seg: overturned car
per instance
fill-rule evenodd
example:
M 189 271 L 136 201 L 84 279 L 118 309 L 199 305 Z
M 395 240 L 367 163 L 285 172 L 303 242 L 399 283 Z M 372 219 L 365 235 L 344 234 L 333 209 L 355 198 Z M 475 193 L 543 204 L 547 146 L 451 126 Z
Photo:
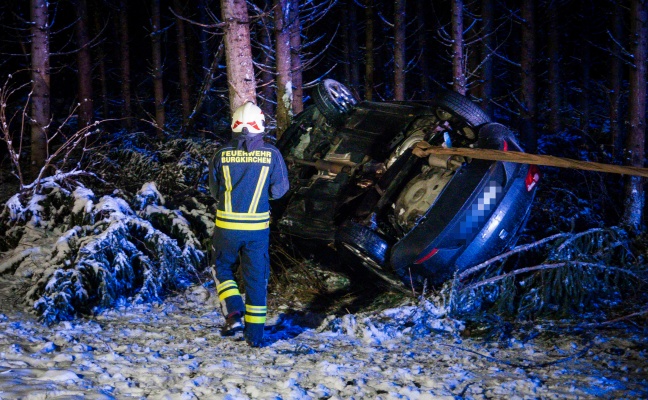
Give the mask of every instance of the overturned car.
M 495 122 L 473 102 L 454 92 L 443 92 L 428 102 L 359 102 L 344 85 L 330 79 L 318 84 L 313 94 L 314 104 L 298 115 L 276 144 L 288 164 L 292 190 L 273 209 L 275 228 L 282 234 L 334 244 L 335 249 L 351 263 L 360 264 L 387 282 L 395 285 L 420 287 L 425 283 L 439 284 L 465 269 L 499 254 L 513 245 L 529 214 L 539 177 L 538 167 L 531 165 L 442 156 L 419 157 L 413 154 L 413 146 L 422 141 L 438 146 L 522 151 L 511 130 Z

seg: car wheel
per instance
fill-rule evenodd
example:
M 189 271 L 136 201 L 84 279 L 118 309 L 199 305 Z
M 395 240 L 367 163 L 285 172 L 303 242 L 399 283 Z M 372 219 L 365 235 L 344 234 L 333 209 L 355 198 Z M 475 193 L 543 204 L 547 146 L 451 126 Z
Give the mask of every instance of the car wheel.
M 386 240 L 376 232 L 366 227 L 356 223 L 351 222 L 343 225 L 338 231 L 336 235 L 336 248 L 353 261 L 359 261 L 363 268 L 379 278 L 381 282 L 389 287 L 405 293 L 410 293 L 404 287 L 402 282 L 390 270 L 386 265 L 386 261 L 389 245 Z
M 340 125 L 344 122 L 346 116 L 358 102 L 358 101 L 349 89 L 342 84 L 332 79 L 326 79 L 317 85 L 313 94 L 314 101 L 318 109 L 330 124 L 335 126 Z
M 476 130 L 480 126 L 491 122 L 491 117 L 476 104 L 463 95 L 453 91 L 447 91 L 438 96 L 435 102 L 438 107 L 437 116 L 442 120 L 449 120 L 454 116 L 462 119 L 467 125 L 463 127 L 457 127 L 457 133 L 471 140 L 477 139 Z

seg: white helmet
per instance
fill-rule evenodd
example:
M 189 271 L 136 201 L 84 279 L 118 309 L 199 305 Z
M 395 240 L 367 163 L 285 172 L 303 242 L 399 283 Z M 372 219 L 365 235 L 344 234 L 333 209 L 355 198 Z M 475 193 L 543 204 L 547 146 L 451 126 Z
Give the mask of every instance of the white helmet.
M 250 101 L 248 101 L 236 109 L 233 116 L 231 127 L 233 132 L 241 132 L 243 128 L 247 128 L 249 133 L 257 134 L 259 133 L 263 133 L 265 128 L 265 117 L 261 109 Z

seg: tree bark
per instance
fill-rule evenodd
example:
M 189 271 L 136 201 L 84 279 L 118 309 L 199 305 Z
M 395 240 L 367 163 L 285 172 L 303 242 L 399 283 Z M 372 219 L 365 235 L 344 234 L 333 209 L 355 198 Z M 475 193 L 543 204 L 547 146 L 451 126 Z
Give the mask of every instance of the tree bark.
M 463 95 L 466 95 L 466 77 L 464 53 L 463 48 L 464 44 L 463 31 L 463 0 L 452 0 L 452 53 L 453 75 L 453 90 Z
M 292 101 L 293 93 L 291 69 L 292 65 L 290 43 L 289 8 L 289 0 L 275 0 L 274 12 L 275 40 L 275 55 L 277 83 L 277 108 L 276 113 L 277 137 L 280 137 L 285 130 L 289 126 L 292 112 Z
M 302 76 L 303 68 L 301 56 L 301 22 L 299 14 L 299 1 L 293 0 L 289 2 L 290 6 L 289 23 L 290 21 L 290 37 L 291 59 L 291 67 L 293 92 L 292 111 L 295 115 L 303 111 L 303 78 Z
M 246 0 L 221 0 L 222 19 L 225 24 L 226 62 L 230 105 L 231 113 L 247 101 L 256 102 L 256 82 L 251 51 L 249 20 Z
M 609 95 L 610 107 L 609 111 L 611 140 L 612 147 L 615 160 L 621 161 L 624 139 L 623 131 L 620 119 L 621 95 L 623 74 L 621 49 L 617 43 L 622 41 L 623 33 L 623 8 L 619 1 L 615 1 L 611 24 L 611 31 L 612 39 L 610 39 L 611 56 L 610 61 L 610 84 Z
M 422 0 L 417 0 L 416 4 L 417 10 L 417 25 L 418 31 L 417 35 L 418 49 L 421 56 L 419 60 L 421 95 L 425 101 L 431 97 L 429 76 L 430 70 L 427 54 L 429 50 L 428 48 L 427 31 L 425 16 L 428 14 L 426 10 L 426 3 Z
M 275 96 L 275 92 L 273 88 L 274 78 L 272 71 L 274 65 L 274 61 L 270 49 L 273 49 L 272 33 L 268 27 L 273 25 L 264 18 L 264 19 L 259 22 L 259 40 L 262 46 L 266 50 L 262 52 L 262 61 L 263 67 L 260 73 L 260 85 L 259 106 L 263 111 L 265 115 L 274 115 L 275 111 L 274 104 Z M 270 8 L 272 3 L 267 0 L 266 8 Z
M 157 134 L 159 138 L 164 138 L 165 118 L 165 110 L 163 84 L 163 76 L 162 53 L 161 37 L 162 31 L 161 27 L 160 0 L 152 0 L 152 28 L 151 32 L 152 48 L 152 73 L 154 94 L 155 116 L 155 122 L 157 130 Z
M 406 0 L 395 0 L 394 29 L 394 99 L 398 101 L 405 100 L 405 70 L 406 60 L 405 56 L 406 36 L 406 27 L 407 23 L 406 16 Z
M 351 62 L 350 75 L 350 79 L 348 83 L 354 93 L 358 93 L 360 82 L 360 64 L 358 60 L 359 51 L 357 23 L 357 10 L 355 0 L 349 0 L 346 8 L 348 15 L 349 26 L 351 27 L 349 34 L 349 54 Z
M 98 75 L 98 79 L 100 87 L 100 95 L 102 103 L 101 110 L 101 116 L 106 119 L 110 115 L 108 86 L 106 68 L 106 61 L 105 63 L 106 54 L 102 43 L 96 46 L 95 58 L 97 63 Z M 91 2 L 91 9 L 93 9 L 93 25 L 94 35 L 98 35 L 102 30 L 100 16 L 101 10 L 100 5 L 95 2 Z
M 177 38 L 178 63 L 179 69 L 180 92 L 183 121 L 183 125 L 187 124 L 191 113 L 190 90 L 188 68 L 186 39 L 184 21 L 180 18 L 176 18 Z M 180 0 L 174 0 L 175 13 L 178 15 L 182 15 L 182 6 Z
M 31 64 L 32 86 L 31 109 L 31 173 L 33 177 L 37 177 L 40 170 L 45 164 L 47 153 L 47 133 L 50 120 L 50 62 L 49 39 L 50 31 L 48 5 L 48 0 L 31 0 L 30 9 L 32 43 L 31 44 Z
M 521 120 L 521 124 L 520 128 L 522 140 L 525 145 L 525 150 L 532 153 L 536 152 L 537 146 L 537 134 L 535 129 L 536 115 L 536 94 L 535 57 L 535 0 L 528 0 L 523 2 L 522 9 L 522 37 L 521 60 L 522 101 Z
M 129 130 L 132 126 L 132 116 L 131 95 L 130 80 L 131 82 L 130 61 L 130 37 L 129 32 L 127 0 L 120 0 L 119 15 L 119 33 L 120 41 L 119 45 L 120 51 L 120 79 L 121 77 L 120 87 L 122 104 L 121 115 L 123 119 L 123 127 Z
M 350 22 L 348 12 L 343 12 L 341 16 L 342 20 L 342 35 L 343 57 L 343 63 L 344 79 L 348 87 L 351 80 L 351 67 L 353 62 L 351 56 L 350 33 L 355 27 L 352 26 Z
M 630 98 L 629 103 L 629 126 L 628 138 L 626 146 L 630 155 L 629 165 L 643 167 L 645 155 L 645 129 L 646 107 L 646 63 L 648 46 L 647 42 L 648 34 L 648 6 L 646 0 L 632 0 L 630 12 L 631 20 L 631 41 L 633 49 L 633 55 L 634 65 L 630 68 L 629 79 Z M 622 217 L 623 224 L 637 230 L 641 227 L 645 201 L 644 180 L 637 177 L 629 177 L 626 181 L 625 192 L 626 196 L 624 213 Z
M 93 99 L 92 76 L 92 64 L 90 50 L 90 40 L 88 28 L 88 23 L 87 0 L 77 0 L 75 6 L 77 14 L 76 37 L 77 43 L 79 50 L 77 54 L 78 74 L 78 95 L 79 101 L 78 124 L 78 129 L 84 128 L 92 123 L 93 117 Z
M 561 130 L 561 121 L 560 114 L 562 106 L 561 103 L 561 90 L 560 65 L 561 60 L 560 43 L 558 20 L 558 8 L 555 0 L 547 0 L 548 28 L 549 85 L 549 108 L 548 113 L 549 127 L 549 131 L 554 134 Z
M 374 5 L 373 0 L 365 0 L 365 94 L 364 96 L 365 100 L 372 101 L 373 99 L 374 73 L 374 22 L 373 9 Z
M 591 69 L 591 49 L 589 43 L 591 35 L 590 30 L 591 17 L 592 13 L 589 8 L 591 4 L 590 0 L 581 0 L 580 4 L 581 12 L 580 47 L 579 45 L 580 57 L 580 63 L 581 71 L 579 75 L 580 85 L 579 107 L 580 111 L 580 129 L 585 132 L 589 131 L 590 119 L 590 91 Z
M 493 51 L 496 44 L 494 28 L 495 21 L 493 0 L 482 0 L 482 26 L 483 38 L 481 42 L 482 69 L 480 90 L 481 106 L 483 110 L 490 114 L 492 113 L 492 105 L 491 100 L 493 96 L 494 64 Z

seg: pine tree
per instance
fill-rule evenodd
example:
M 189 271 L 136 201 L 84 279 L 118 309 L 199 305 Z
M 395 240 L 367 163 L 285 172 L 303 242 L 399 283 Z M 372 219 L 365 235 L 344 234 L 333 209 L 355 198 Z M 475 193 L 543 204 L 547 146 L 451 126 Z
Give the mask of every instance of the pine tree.
M 648 6 L 646 0 L 632 0 L 630 12 L 631 24 L 631 41 L 633 49 L 633 64 L 630 69 L 630 86 L 629 119 L 630 123 L 626 147 L 630 154 L 630 165 L 634 166 L 643 167 L 645 156 L 646 84 L 646 68 L 648 45 Z M 622 220 L 625 225 L 638 230 L 642 223 L 645 196 L 643 179 L 638 177 L 627 177 L 625 191 L 625 207 Z
M 30 4 L 31 18 L 31 32 L 32 36 L 31 47 L 31 62 L 32 84 L 31 107 L 31 172 L 34 177 L 38 176 L 40 170 L 45 164 L 47 153 L 47 131 L 50 120 L 50 54 L 49 43 L 50 37 L 49 2 L 45 0 L 31 0 Z
M 365 79 L 364 77 L 365 85 L 365 92 L 364 96 L 365 100 L 372 101 L 373 99 L 374 77 L 374 68 L 375 70 L 374 60 L 374 0 L 365 0 Z
M 520 129 L 523 142 L 525 146 L 525 151 L 531 152 L 535 152 L 537 148 L 536 115 L 536 110 L 537 106 L 536 99 L 536 77 L 535 73 L 536 55 L 535 8 L 535 0 L 528 0 L 523 2 L 521 15 L 522 19 L 521 65 L 521 88 L 522 96 L 521 125 Z
M 464 52 L 463 12 L 463 0 L 452 0 L 452 60 L 453 90 L 458 93 L 465 95 L 466 93 L 466 72 Z
M 124 127 L 128 129 L 132 126 L 131 88 L 131 80 L 130 49 L 130 40 L 128 18 L 128 4 L 127 0 L 119 0 L 118 21 L 119 19 L 119 39 L 120 73 L 121 111 L 121 115 Z
M 248 10 L 246 0 L 221 0 L 221 7 L 222 19 L 225 25 L 225 48 L 230 108 L 231 112 L 247 101 L 252 101 L 256 103 L 256 82 L 252 58 Z
M 562 85 L 561 84 L 560 67 L 561 63 L 560 40 L 559 36 L 560 34 L 558 22 L 559 14 L 559 8 L 556 0 L 547 0 L 548 36 L 549 88 L 548 92 L 549 100 L 549 132 L 554 133 L 560 132 L 561 126 L 561 122 L 560 115 L 562 106 L 561 101 L 562 97 L 561 92 Z
M 293 93 L 291 49 L 290 46 L 291 41 L 290 22 L 290 13 L 289 9 L 291 0 L 274 0 L 275 52 L 276 77 L 277 87 L 277 107 L 276 111 L 277 131 L 278 138 L 287 129 L 290 124 L 292 115 Z
M 157 130 L 157 134 L 159 138 L 164 138 L 165 122 L 166 118 L 164 97 L 163 80 L 162 47 L 161 36 L 163 32 L 161 22 L 160 0 L 152 0 L 151 5 L 151 24 L 152 22 L 150 37 L 151 35 L 152 53 L 152 71 L 155 117 L 155 122 Z
M 181 107 L 183 120 L 183 124 L 186 125 L 191 114 L 190 93 L 188 69 L 186 38 L 184 21 L 181 17 L 176 17 L 177 39 L 178 66 L 179 70 L 180 90 Z M 175 13 L 178 15 L 182 15 L 181 4 L 179 0 L 174 0 Z
M 406 29 L 407 25 L 406 6 L 406 0 L 395 0 L 394 5 L 394 91 L 394 100 L 400 101 L 405 100 L 405 78 L 406 57 L 405 53 L 406 45 Z
M 81 129 L 91 124 L 94 118 L 92 76 L 92 63 L 90 49 L 90 44 L 87 0 L 76 0 L 75 4 L 77 12 L 76 35 L 78 50 L 77 56 L 78 72 L 78 96 L 79 106 L 78 129 Z

